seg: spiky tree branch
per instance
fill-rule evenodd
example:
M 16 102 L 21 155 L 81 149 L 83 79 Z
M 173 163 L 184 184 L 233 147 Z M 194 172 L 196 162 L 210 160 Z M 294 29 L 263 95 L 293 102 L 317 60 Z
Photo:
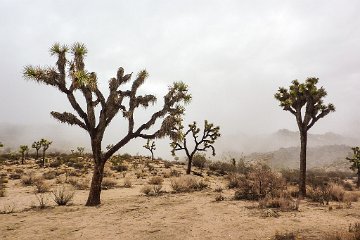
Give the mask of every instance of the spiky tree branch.
M 143 147 L 147 149 L 151 152 L 151 160 L 155 159 L 154 158 L 154 150 L 156 150 L 155 141 L 150 141 L 150 139 L 148 139 L 147 142 Z
M 215 154 L 215 149 L 213 145 L 216 139 L 221 136 L 220 131 L 220 127 L 218 126 L 215 127 L 214 124 L 210 123 L 206 120 L 204 122 L 204 128 L 202 134 L 199 134 L 201 130 L 197 126 L 197 122 L 192 122 L 194 123 L 188 125 L 189 129 L 185 132 L 183 132 L 184 127 L 182 126 L 181 122 L 173 129 L 177 131 L 177 138 L 174 138 L 170 145 L 172 147 L 172 151 L 171 151 L 174 156 L 176 151 L 184 150 L 188 158 L 188 163 L 187 174 L 190 174 L 191 170 L 191 166 L 193 157 L 198 151 L 207 151 L 207 149 L 211 149 L 213 157 Z M 188 145 L 187 138 L 190 132 L 194 142 L 194 147 L 192 151 Z

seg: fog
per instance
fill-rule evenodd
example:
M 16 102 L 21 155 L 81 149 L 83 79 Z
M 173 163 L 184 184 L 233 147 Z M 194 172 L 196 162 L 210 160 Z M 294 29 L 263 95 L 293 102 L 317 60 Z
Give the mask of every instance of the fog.
M 171 1 L 167 0 L 129 1 L 30 1 L 0 0 L 1 54 L 0 123 L 5 130 L 0 133 L 0 141 L 7 145 L 31 144 L 36 138 L 46 137 L 54 141 L 53 147 L 68 150 L 77 146 L 89 146 L 89 138 L 83 130 L 56 122 L 49 114 L 53 110 L 61 112 L 73 110 L 64 95 L 54 88 L 24 80 L 22 72 L 25 65 L 53 66 L 57 60 L 49 55 L 49 47 L 56 42 L 70 45 L 78 41 L 86 44 L 89 52 L 85 60 L 87 70 L 97 73 L 100 89 L 107 93 L 107 81 L 115 75 L 118 67 L 122 66 L 127 73 L 136 72 L 146 68 L 150 75 L 147 81 L 141 89 L 142 93 L 155 94 L 159 99 L 158 104 L 136 114 L 137 125 L 143 123 L 150 113 L 161 107 L 161 100 L 169 85 L 175 81 L 183 81 L 189 85 L 193 100 L 186 108 L 185 124 L 196 121 L 202 124 L 205 119 L 220 126 L 222 134 L 217 153 L 232 151 L 247 151 L 240 143 L 236 150 L 237 140 L 246 141 L 246 135 L 256 144 L 256 136 L 274 133 L 279 129 L 298 130 L 294 116 L 282 110 L 273 96 L 279 86 L 288 86 L 294 78 L 302 81 L 311 76 L 320 78 L 319 85 L 324 86 L 328 93 L 324 103 L 333 103 L 337 111 L 321 119 L 310 131 L 319 134 L 331 132 L 355 138 L 360 134 L 360 96 L 358 92 L 360 85 L 360 30 L 359 1 L 240 1 Z M 127 126 L 119 114 L 104 140 L 104 147 L 121 138 L 127 130 Z M 145 155 L 145 140 L 135 140 L 119 151 Z M 169 139 L 157 141 L 158 146 L 155 156 L 170 157 Z

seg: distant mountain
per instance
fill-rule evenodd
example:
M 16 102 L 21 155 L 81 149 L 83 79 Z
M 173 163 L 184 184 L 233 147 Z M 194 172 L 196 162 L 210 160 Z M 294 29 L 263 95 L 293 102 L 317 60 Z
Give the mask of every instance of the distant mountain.
M 300 147 L 300 137 L 299 132 L 287 130 L 288 129 L 281 129 L 274 133 L 266 135 L 248 135 L 244 134 L 230 135 L 223 135 L 219 140 L 217 144 L 218 148 L 225 152 L 235 152 L 249 154 L 255 152 L 268 152 L 275 151 L 281 148 Z M 314 147 L 332 145 L 339 145 L 356 146 L 360 144 L 360 140 L 353 138 L 340 135 L 332 132 L 321 134 L 308 134 L 308 147 Z
M 349 171 L 349 163 L 345 158 L 351 155 L 351 147 L 346 145 L 327 145 L 325 146 L 309 147 L 307 151 L 307 169 L 316 168 L 322 168 L 328 170 L 336 170 Z M 288 168 L 295 169 L 299 168 L 299 161 L 300 147 L 292 147 L 288 148 L 280 148 L 279 150 L 265 153 L 253 153 L 246 156 L 246 159 L 250 161 L 264 161 L 272 167 L 277 168 Z

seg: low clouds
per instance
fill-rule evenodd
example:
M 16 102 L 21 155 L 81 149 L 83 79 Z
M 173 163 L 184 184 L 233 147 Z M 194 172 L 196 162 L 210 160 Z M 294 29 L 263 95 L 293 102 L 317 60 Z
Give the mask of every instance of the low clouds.
M 48 48 L 55 42 L 71 44 L 76 41 L 84 42 L 90 51 L 86 60 L 88 70 L 97 72 L 101 87 L 106 90 L 108 78 L 114 76 L 118 67 L 123 66 L 127 72 L 136 72 L 145 68 L 150 72 L 149 82 L 143 87 L 144 92 L 157 94 L 160 98 L 172 82 L 181 80 L 187 82 L 193 94 L 193 102 L 188 106 L 186 121 L 207 119 L 221 126 L 223 138 L 234 133 L 258 134 L 274 132 L 282 127 L 296 130 L 295 120 L 290 114 L 281 110 L 272 96 L 279 86 L 288 86 L 293 79 L 303 80 L 310 76 L 317 76 L 330 94 L 325 101 L 334 103 L 338 111 L 319 121 L 312 131 L 320 133 L 330 131 L 357 136 L 360 132 L 359 123 L 360 113 L 356 110 L 360 103 L 360 98 L 357 90 L 360 86 L 359 58 L 360 54 L 360 16 L 356 13 L 360 6 L 359 1 L 198 1 L 101 1 L 90 3 L 86 1 L 34 1 L 30 2 L 2 0 L 0 21 L 2 32 L 0 40 L 2 55 L 0 62 L 2 70 L 0 98 L 2 112 L 0 122 L 35 124 L 55 124 L 48 114 L 52 110 L 62 111 L 71 109 L 65 98 L 54 89 L 22 80 L 22 69 L 26 64 L 51 65 L 56 61 L 48 55 Z M 143 114 L 139 114 L 137 118 L 142 119 Z

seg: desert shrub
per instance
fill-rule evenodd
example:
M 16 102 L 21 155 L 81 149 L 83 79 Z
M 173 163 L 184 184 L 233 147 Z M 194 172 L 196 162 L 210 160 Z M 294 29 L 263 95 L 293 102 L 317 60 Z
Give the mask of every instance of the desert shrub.
M 113 170 L 119 172 L 123 172 L 128 170 L 128 166 L 126 165 L 118 164 L 120 165 L 114 165 L 110 168 Z
M 70 204 L 75 194 L 75 191 L 71 188 L 67 187 L 69 186 L 63 185 L 61 186 L 60 186 L 54 191 L 52 191 L 52 195 L 53 193 L 55 203 L 59 205 L 60 206 L 64 206 Z
M 228 182 L 227 187 L 231 189 L 234 188 L 239 188 L 242 184 L 242 180 L 243 182 L 245 177 L 246 176 L 235 173 L 232 173 L 227 176 L 227 178 Z
M 57 171 L 49 171 L 44 173 L 43 174 L 43 178 L 49 180 L 53 179 L 55 178 L 57 173 L 55 172 Z
M 294 240 L 298 239 L 297 234 L 292 232 L 288 232 L 284 233 L 276 233 L 272 239 L 273 240 Z
M 330 199 L 334 201 L 339 201 L 337 202 L 343 201 L 345 193 L 345 192 L 344 188 L 340 185 L 336 184 L 330 184 Z
M 50 162 L 49 166 L 52 168 L 57 168 L 61 166 L 62 164 L 61 158 L 56 158 L 54 161 Z
M 153 165 L 148 162 L 146 162 L 145 167 L 147 167 L 150 172 L 154 170 L 155 168 Z
M 67 183 L 71 184 L 75 189 L 80 190 L 85 190 L 89 188 L 89 180 L 84 178 L 69 177 L 67 180 Z
M 225 200 L 224 196 L 220 193 L 221 194 L 217 194 L 215 197 L 215 201 L 221 201 Z
M 282 176 L 285 180 L 287 184 L 294 185 L 298 184 L 299 178 L 299 170 L 291 169 L 283 169 L 280 171 Z
M 147 196 L 157 196 L 161 193 L 162 185 L 145 185 L 140 191 Z
M 172 178 L 170 179 L 171 183 L 171 186 L 174 192 L 186 192 L 199 191 L 204 189 L 208 187 L 208 185 L 206 182 L 202 181 L 197 181 L 195 177 L 189 176 L 182 176 L 178 177 Z
M 21 174 L 17 173 L 11 173 L 9 176 L 10 179 L 14 180 L 21 179 Z
M 206 156 L 203 154 L 195 154 L 193 157 L 192 161 L 192 165 L 195 167 L 197 167 L 201 169 L 203 169 L 205 166 L 207 162 Z
M 231 172 L 236 172 L 236 166 L 233 165 L 233 164 L 225 162 L 215 161 L 217 162 L 212 162 L 209 164 L 209 168 L 210 170 L 218 173 L 219 174 L 224 175 Z
M 101 189 L 109 189 L 113 188 L 117 186 L 117 182 L 113 179 L 108 177 L 104 177 L 106 178 L 103 178 L 101 187 L 103 188 Z
M 170 171 L 170 176 L 175 177 L 179 177 L 181 174 L 182 173 L 174 169 Z
M 16 168 L 15 171 L 15 173 L 22 174 L 24 173 L 24 170 L 20 168 Z
M 130 179 L 131 178 L 125 178 L 124 181 L 124 187 L 127 188 L 131 188 L 132 187 L 132 183 Z
M 219 193 L 223 192 L 223 188 L 220 186 L 216 186 L 214 190 L 214 192 L 218 192 Z
M 34 184 L 34 182 L 36 179 L 35 173 L 32 171 L 30 172 L 29 172 L 25 174 L 21 177 L 21 183 L 26 186 L 29 186 Z
M 164 166 L 165 168 L 169 168 L 174 165 L 172 164 L 174 163 L 172 163 L 168 161 L 164 161 Z
M 288 196 L 272 197 L 268 197 L 268 196 L 260 200 L 259 201 L 259 207 L 262 208 L 278 208 L 283 211 L 289 211 L 298 210 L 299 206 L 299 201 L 295 200 Z
M 354 189 L 353 190 L 353 185 L 349 182 L 343 181 L 342 184 L 343 188 L 347 191 L 353 191 Z
M 154 185 L 161 185 L 163 183 L 164 179 L 162 177 L 158 176 L 153 176 L 155 177 L 150 178 L 148 182 L 149 184 Z
M 44 193 L 49 192 L 50 188 L 50 185 L 46 182 L 45 182 L 43 178 L 35 178 L 34 182 L 33 180 L 33 184 L 35 187 L 35 192 L 38 193 Z
M 141 178 L 145 178 L 146 176 L 146 172 L 145 174 L 144 170 L 138 170 L 140 171 L 136 171 L 135 174 L 138 179 Z
M 323 239 L 326 240 L 359 240 L 360 238 L 360 222 L 357 223 L 351 224 L 350 223 L 348 230 L 349 231 L 344 231 L 333 233 L 327 233 L 324 237 Z
M 106 164 L 104 168 L 103 175 L 105 177 L 113 177 L 115 176 L 113 171 L 112 171 L 111 167 L 110 167 Z
M 41 209 L 45 209 L 47 206 L 47 196 L 43 193 L 35 193 L 35 196 L 38 201 L 39 205 L 40 210 Z
M 257 164 L 252 167 L 252 169 L 246 176 L 238 174 L 236 175 L 231 175 L 229 180 L 231 181 L 229 186 L 234 187 L 237 189 L 234 196 L 235 200 L 256 200 L 266 197 L 264 196 L 275 197 L 279 197 L 283 193 L 286 188 L 286 185 L 283 178 L 277 174 L 271 171 L 269 167 L 263 164 Z
M 355 192 L 345 192 L 343 199 L 344 202 L 357 202 L 359 200 L 360 196 L 360 194 Z

